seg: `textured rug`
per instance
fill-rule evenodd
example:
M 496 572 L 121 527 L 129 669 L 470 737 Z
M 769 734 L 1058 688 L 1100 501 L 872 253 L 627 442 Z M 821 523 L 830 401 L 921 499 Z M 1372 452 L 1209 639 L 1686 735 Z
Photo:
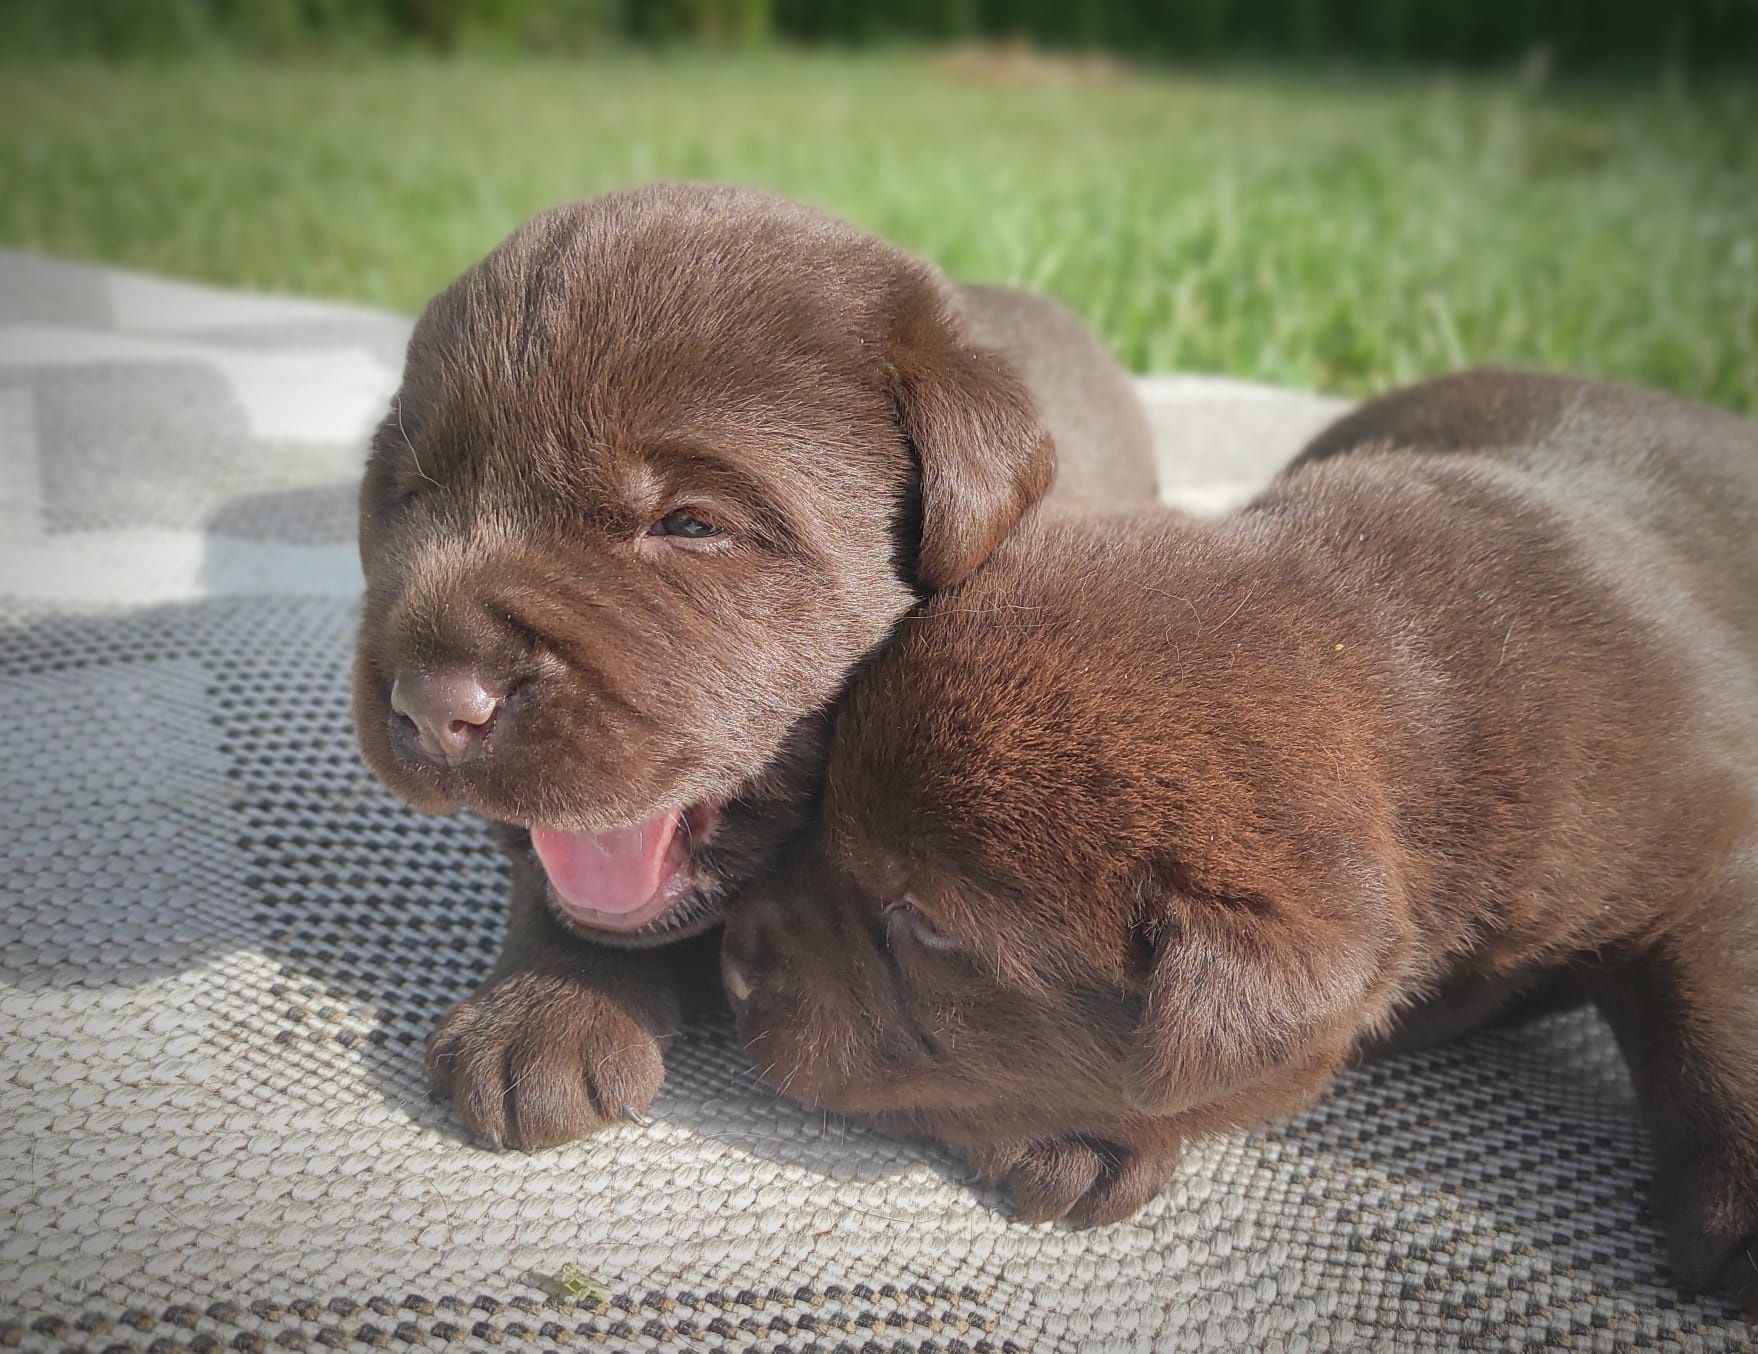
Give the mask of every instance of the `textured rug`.
M 503 869 L 472 822 L 419 818 L 374 785 L 350 741 L 347 674 L 354 607 L 353 492 L 364 432 L 395 384 L 407 323 L 371 312 L 215 291 L 0 254 L 0 704 L 8 716 L 0 799 L 0 1343 L 34 1348 L 257 1349 L 367 1344 L 659 1349 L 981 1350 L 1739 1347 L 1751 1336 L 1723 1305 L 1675 1290 L 1642 1209 L 1644 1143 L 1610 1039 L 1590 1017 L 1567 1018 L 1403 1058 L 1345 1079 L 1319 1108 L 1276 1131 L 1204 1145 L 1173 1188 L 1131 1223 L 1083 1235 L 1010 1222 L 997 1196 L 971 1190 L 951 1158 L 781 1103 L 748 1076 L 725 1028 L 700 1028 L 679 1046 L 651 1122 L 533 1157 L 475 1149 L 423 1093 L 417 1057 L 429 1025 L 488 966 L 500 923 Z M 1211 378 L 1145 380 L 1162 445 L 1169 500 L 1213 511 L 1248 495 L 1338 404 Z

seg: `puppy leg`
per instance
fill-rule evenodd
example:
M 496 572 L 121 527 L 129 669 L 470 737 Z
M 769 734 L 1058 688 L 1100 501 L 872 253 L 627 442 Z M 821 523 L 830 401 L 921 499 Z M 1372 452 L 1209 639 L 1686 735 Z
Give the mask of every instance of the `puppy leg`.
M 1399 1013 L 1390 1031 L 1360 1041 L 1354 1051 L 1354 1062 L 1376 1060 L 1439 1045 L 1475 1032 L 1506 1029 L 1578 1007 L 1589 999 L 1572 976 L 1556 973 L 1455 984 Z
M 1138 1148 L 1084 1136 L 1072 1136 L 980 1149 L 963 1149 L 967 1160 L 984 1179 L 1009 1191 L 1017 1218 L 1027 1222 L 1061 1220 L 1076 1228 L 1106 1225 L 1132 1216 L 1154 1197 L 1175 1172 L 1179 1154 L 1177 1141 Z
M 1595 1001 L 1613 1026 L 1631 1069 L 1653 1144 L 1654 1174 L 1649 1206 L 1666 1235 L 1671 1266 L 1682 1283 L 1731 1295 L 1758 1319 L 1758 890 L 1744 890 L 1724 909 L 1693 920 L 1638 959 L 1605 972 L 1596 984 Z
M 550 915 L 541 871 L 515 851 L 515 878 L 507 933 L 494 969 L 476 992 L 446 1013 L 427 1042 L 425 1068 L 434 1097 L 451 1101 L 466 1129 L 485 1145 L 530 1150 L 557 1145 L 639 1115 L 657 1094 L 663 1079 L 663 1052 L 685 1016 L 688 997 L 717 987 L 716 938 L 645 950 L 615 950 L 590 944 L 567 933 Z

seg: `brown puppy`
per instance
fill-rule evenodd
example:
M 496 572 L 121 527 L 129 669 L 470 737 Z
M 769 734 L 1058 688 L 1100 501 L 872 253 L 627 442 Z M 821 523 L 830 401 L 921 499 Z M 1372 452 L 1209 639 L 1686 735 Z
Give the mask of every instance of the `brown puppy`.
M 1758 1231 L 1758 426 L 1644 391 L 1549 377 L 1480 372 L 1420 386 L 1367 406 L 1322 436 L 1256 503 L 1224 522 L 1052 516 L 1022 525 L 982 570 L 914 615 L 838 706 L 817 830 L 736 905 L 724 937 L 725 977 L 753 1057 L 791 1094 L 943 1138 L 1012 1186 L 1024 1212 L 1092 1223 L 1125 1216 L 1155 1192 L 1188 1136 L 1287 1112 L 1313 1098 L 1344 1061 L 1441 997 L 1464 1025 L 1511 998 L 1566 978 L 1600 1005 L 1626 1050 L 1653 1134 L 1659 1213 L 1681 1278 L 1758 1296 L 1747 1248 Z
M 449 1014 L 429 1046 L 431 1080 L 482 1138 L 524 1146 L 558 1143 L 646 1105 L 662 1078 L 660 1052 L 690 991 L 719 984 L 688 952 L 608 952 L 579 938 L 649 948 L 690 937 L 715 923 L 722 902 L 796 825 L 818 774 L 821 714 L 851 669 L 922 595 L 955 583 L 976 566 L 1053 481 L 1072 498 L 1152 500 L 1154 482 L 1147 424 L 1127 378 L 1080 323 L 1060 305 L 1000 289 L 952 287 L 927 264 L 823 214 L 760 193 L 663 184 L 561 208 L 529 222 L 432 302 L 414 330 L 403 385 L 377 435 L 363 486 L 360 539 L 367 589 L 356 663 L 356 724 L 369 763 L 390 788 L 424 811 L 472 810 L 506 826 L 517 878 L 507 945 L 486 987 Z

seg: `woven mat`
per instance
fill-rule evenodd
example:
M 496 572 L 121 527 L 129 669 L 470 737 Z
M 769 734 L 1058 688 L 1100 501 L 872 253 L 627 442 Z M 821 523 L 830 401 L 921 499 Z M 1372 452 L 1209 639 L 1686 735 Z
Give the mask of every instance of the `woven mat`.
M 473 1148 L 422 1091 L 417 1055 L 432 1021 L 490 964 L 506 880 L 477 824 L 416 816 L 374 785 L 350 742 L 347 672 L 356 589 L 352 499 L 363 434 L 395 383 L 406 322 L 369 312 L 203 289 L 0 254 L 0 705 L 8 720 L 0 787 L 0 1342 L 39 1348 L 300 1348 L 366 1343 L 677 1349 L 819 1348 L 941 1350 L 1738 1346 L 1748 1333 L 1723 1307 L 1676 1292 L 1642 1211 L 1644 1146 L 1621 1069 L 1601 1027 L 1584 1015 L 1472 1040 L 1347 1077 L 1318 1109 L 1273 1132 L 1204 1144 L 1172 1188 L 1133 1222 L 1086 1235 L 1010 1223 L 998 1197 L 970 1189 L 953 1159 L 779 1102 L 747 1074 L 725 1028 L 695 1030 L 678 1048 L 651 1123 L 532 1157 Z M 1334 402 L 1213 379 L 1146 380 L 1174 501 L 1211 510 L 1242 498 L 1338 407 Z

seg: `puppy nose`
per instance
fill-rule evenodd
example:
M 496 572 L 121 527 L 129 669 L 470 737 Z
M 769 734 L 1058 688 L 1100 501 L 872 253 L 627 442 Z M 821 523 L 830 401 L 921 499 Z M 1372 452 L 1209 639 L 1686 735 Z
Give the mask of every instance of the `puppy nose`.
M 390 700 L 392 709 L 413 723 L 421 747 L 433 758 L 455 766 L 477 751 L 483 734 L 487 731 L 502 703 L 474 671 L 458 670 L 420 674 L 399 670 L 393 682 Z

